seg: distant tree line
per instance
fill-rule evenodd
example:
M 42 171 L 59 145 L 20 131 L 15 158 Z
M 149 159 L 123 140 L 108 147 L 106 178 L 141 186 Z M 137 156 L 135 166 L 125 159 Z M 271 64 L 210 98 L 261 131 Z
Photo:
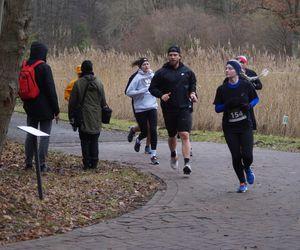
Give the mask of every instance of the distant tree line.
M 294 56 L 299 56 L 298 46 L 300 38 L 299 33 L 299 0 L 188 0 L 184 1 L 178 0 L 87 0 L 83 1 L 71 0 L 32 0 L 33 19 L 31 29 L 32 39 L 38 39 L 43 41 L 53 48 L 60 50 L 71 47 L 77 47 L 81 49 L 91 46 L 104 49 L 112 48 L 129 52 L 136 52 L 150 50 L 156 53 L 162 53 L 170 43 L 178 43 L 184 47 L 189 47 L 195 39 L 200 42 L 203 47 L 218 45 L 222 46 L 243 47 L 255 45 L 256 49 L 265 49 L 274 53 L 287 53 Z

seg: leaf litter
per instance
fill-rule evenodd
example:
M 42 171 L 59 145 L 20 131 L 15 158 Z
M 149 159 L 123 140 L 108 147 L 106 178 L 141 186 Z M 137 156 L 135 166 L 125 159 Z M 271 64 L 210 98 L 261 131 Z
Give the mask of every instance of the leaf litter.
M 44 200 L 39 200 L 37 193 L 37 187 L 36 174 L 34 170 L 24 170 L 24 146 L 8 140 L 5 145 L 0 161 L 0 244 L 4 244 L 14 242 L 38 238 L 55 234 L 67 232 L 76 228 L 90 225 L 119 216 L 143 205 L 159 190 L 165 189 L 165 185 L 154 176 L 142 172 L 129 165 L 106 161 L 100 161 L 96 170 L 83 171 L 81 167 L 81 157 L 57 152 L 49 152 L 47 162 L 52 170 L 42 175 L 42 180 Z

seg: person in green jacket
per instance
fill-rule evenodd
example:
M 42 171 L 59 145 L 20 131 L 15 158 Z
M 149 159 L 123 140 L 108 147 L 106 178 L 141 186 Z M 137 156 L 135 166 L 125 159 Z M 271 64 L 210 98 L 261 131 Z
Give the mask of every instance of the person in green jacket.
M 96 168 L 99 160 L 98 156 L 99 152 L 98 147 L 98 141 L 100 134 L 102 123 L 102 107 L 107 106 L 106 102 L 104 89 L 103 85 L 100 80 L 95 77 L 93 70 L 93 65 L 91 61 L 85 60 L 81 65 L 81 70 L 82 72 L 80 77 L 75 83 L 71 93 L 69 101 L 68 108 L 69 119 L 71 120 L 73 112 L 78 106 L 81 102 L 86 88 L 87 88 L 86 94 L 82 106 L 82 113 L 83 115 L 82 120 L 83 120 L 79 128 L 79 135 L 81 143 L 83 167 L 84 170 L 91 168 Z

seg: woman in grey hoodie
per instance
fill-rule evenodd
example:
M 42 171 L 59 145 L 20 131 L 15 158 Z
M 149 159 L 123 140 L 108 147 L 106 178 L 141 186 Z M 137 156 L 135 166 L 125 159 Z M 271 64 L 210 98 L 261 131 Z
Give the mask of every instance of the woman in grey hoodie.
M 147 138 L 148 128 L 147 122 L 149 126 L 151 137 L 151 163 L 155 165 L 159 164 L 156 154 L 157 140 L 157 104 L 156 97 L 152 96 L 148 90 L 152 79 L 154 75 L 153 71 L 151 70 L 149 62 L 147 58 L 143 57 L 138 59 L 139 60 L 134 61 L 132 65 L 137 65 L 139 68 L 138 72 L 133 79 L 128 87 L 126 91 L 126 95 L 130 96 L 133 100 L 133 104 L 137 121 L 141 131 L 135 142 L 134 151 L 139 152 L 141 144 L 142 139 Z

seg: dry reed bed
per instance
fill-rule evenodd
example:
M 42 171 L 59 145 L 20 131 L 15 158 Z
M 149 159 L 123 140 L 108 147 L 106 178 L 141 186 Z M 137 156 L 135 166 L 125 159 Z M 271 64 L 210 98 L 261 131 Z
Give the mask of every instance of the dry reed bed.
M 272 72 L 262 80 L 264 86 L 262 90 L 258 92 L 261 101 L 255 109 L 258 122 L 258 127 L 260 132 L 270 134 L 283 134 L 282 115 L 289 115 L 289 123 L 286 131 L 286 135 L 296 137 L 300 137 L 300 122 L 299 107 L 300 89 L 299 85 L 300 79 L 299 61 L 283 56 L 276 56 L 258 52 L 252 48 L 247 52 L 251 55 L 249 67 L 255 70 L 259 73 L 263 68 L 267 68 Z M 63 92 L 65 87 L 71 79 L 76 78 L 75 70 L 75 66 L 87 58 L 94 63 L 94 70 L 96 75 L 100 78 L 104 85 L 108 104 L 113 108 L 113 117 L 123 119 L 133 119 L 130 98 L 124 95 L 124 91 L 128 78 L 136 69 L 130 66 L 131 62 L 141 55 L 130 55 L 121 53 L 114 51 L 103 51 L 94 49 L 90 49 L 83 52 L 77 50 L 67 51 L 49 59 L 49 63 L 52 67 L 61 108 L 63 111 L 67 111 L 67 102 L 63 100 Z M 226 50 L 222 48 L 205 50 L 198 46 L 197 47 L 183 53 L 183 61 L 195 72 L 198 82 L 198 93 L 200 101 L 195 105 L 193 118 L 194 129 L 216 130 L 220 130 L 221 126 L 221 115 L 214 112 L 213 100 L 215 95 L 216 88 L 221 84 L 224 78 L 224 64 L 228 59 L 233 57 L 240 52 L 230 50 Z M 154 55 L 149 51 L 142 56 L 146 56 L 151 60 L 152 69 L 156 70 L 160 68 L 166 60 L 166 58 Z

